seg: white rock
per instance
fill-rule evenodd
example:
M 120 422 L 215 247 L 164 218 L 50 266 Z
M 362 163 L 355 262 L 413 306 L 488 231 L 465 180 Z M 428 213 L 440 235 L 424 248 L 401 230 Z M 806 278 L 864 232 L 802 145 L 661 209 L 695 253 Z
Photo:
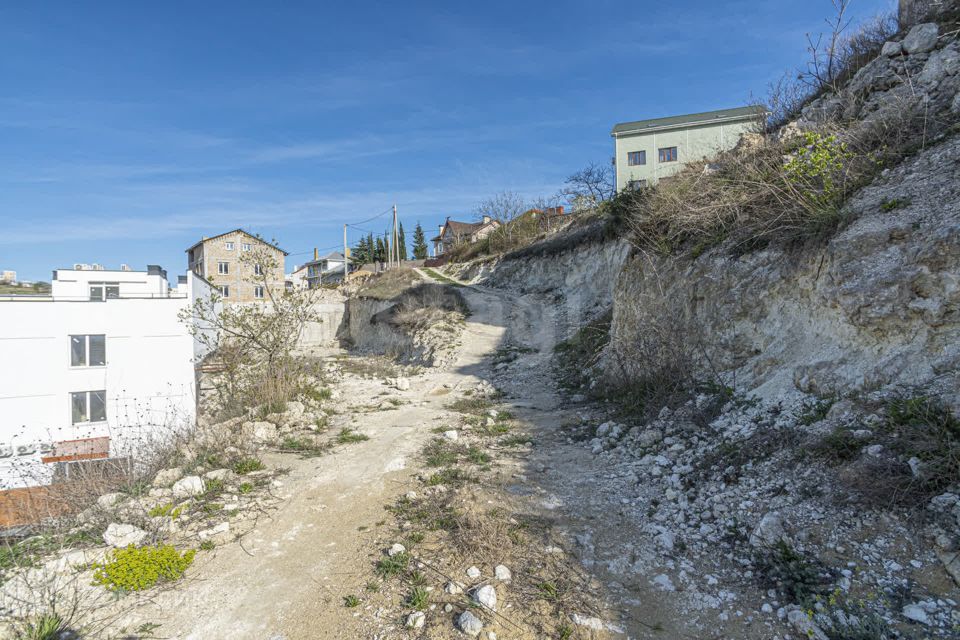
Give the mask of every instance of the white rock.
M 457 619 L 457 628 L 464 633 L 470 636 L 476 637 L 480 634 L 483 628 L 483 622 L 470 611 L 464 611 Z
M 276 441 L 278 437 L 278 433 L 277 426 L 270 422 L 260 421 L 252 423 L 249 435 L 254 444 L 268 444 Z
M 406 548 L 402 544 L 396 543 L 390 547 L 387 552 L 388 556 L 392 557 L 406 552 Z
M 444 432 L 443 431 L 443 436 L 448 440 L 453 441 L 457 441 L 459 438 L 458 432 L 455 430 L 449 430 Z
M 879 444 L 874 444 L 866 447 L 866 453 L 872 457 L 879 457 L 882 453 L 884 449 L 883 445 Z
M 763 516 L 751 535 L 749 541 L 752 546 L 772 546 L 786 538 L 786 534 L 781 517 L 775 512 L 769 512 Z
M 604 624 L 602 620 L 596 617 L 589 617 L 574 613 L 571 617 L 572 621 L 576 624 L 593 630 L 600 631 L 604 630 Z
M 505 582 L 510 582 L 512 579 L 512 573 L 509 568 L 502 564 L 495 567 L 495 575 L 496 579 Z
M 915 603 L 913 604 L 908 604 L 902 608 L 902 613 L 904 617 L 915 622 L 926 625 L 930 625 L 931 621 L 927 613 L 921 605 Z
M 470 566 L 466 571 L 467 576 L 472 579 L 476 579 L 480 578 L 481 574 L 480 570 L 474 566 Z
M 230 469 L 215 469 L 217 470 L 212 470 L 204 474 L 203 478 L 210 480 L 225 481 L 232 479 L 236 474 Z
M 201 541 L 209 540 L 218 544 L 223 544 L 230 541 L 230 524 L 227 522 L 223 522 L 211 528 L 199 532 L 198 536 Z
M 408 378 L 403 377 L 399 377 L 394 380 L 393 386 L 398 390 L 405 391 L 410 390 L 410 382 Z
M 474 591 L 473 596 L 474 601 L 478 603 L 492 611 L 496 611 L 497 605 L 497 596 L 495 588 L 490 585 L 485 585 Z
M 100 496 L 97 500 L 97 506 L 104 510 L 111 510 L 127 499 L 127 495 L 122 493 L 111 493 Z
M 141 544 L 148 536 L 147 532 L 133 525 L 129 524 L 111 523 L 107 528 L 103 535 L 103 539 L 107 545 L 117 548 L 122 548 L 131 545 L 136 546 Z
M 497 410 L 495 409 L 492 409 L 488 410 L 488 416 L 495 419 L 497 418 L 499 414 Z
M 405 625 L 407 628 L 418 629 L 423 628 L 425 623 L 425 613 L 417 611 L 419 612 L 414 612 L 408 615 Z
M 446 584 L 445 589 L 446 593 L 453 595 L 461 594 L 463 591 L 463 587 L 459 584 L 451 581 Z
M 155 487 L 166 487 L 180 479 L 183 475 L 182 469 L 178 468 L 170 468 L 168 469 L 164 469 L 158 472 L 153 479 L 152 484 Z
M 901 54 L 903 50 L 902 44 L 898 42 L 890 41 L 883 44 L 881 51 L 881 55 L 888 57 L 893 57 L 897 56 Z
M 665 574 L 659 574 L 653 578 L 652 583 L 662 590 L 667 591 L 675 591 L 675 587 L 670 577 Z
M 415 500 L 417 497 L 417 493 L 414 491 L 409 491 L 405 494 L 405 498 L 409 500 Z
M 205 489 L 203 480 L 198 476 L 188 476 L 175 482 L 172 488 L 174 499 L 181 499 L 195 496 L 203 494 Z

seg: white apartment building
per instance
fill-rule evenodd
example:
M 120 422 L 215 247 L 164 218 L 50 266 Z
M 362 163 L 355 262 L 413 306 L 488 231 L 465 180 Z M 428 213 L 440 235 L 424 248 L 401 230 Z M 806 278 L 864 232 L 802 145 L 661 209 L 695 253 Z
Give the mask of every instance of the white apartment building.
M 197 298 L 209 299 L 215 289 L 202 278 L 190 272 L 171 290 L 163 270 L 153 265 L 145 271 L 92 269 L 80 268 L 55 270 L 50 296 L 0 296 L 0 452 L 0 490 L 45 485 L 108 459 L 122 459 L 143 453 L 173 432 L 196 424 L 197 388 L 195 365 L 205 354 L 202 344 L 191 334 L 189 312 Z

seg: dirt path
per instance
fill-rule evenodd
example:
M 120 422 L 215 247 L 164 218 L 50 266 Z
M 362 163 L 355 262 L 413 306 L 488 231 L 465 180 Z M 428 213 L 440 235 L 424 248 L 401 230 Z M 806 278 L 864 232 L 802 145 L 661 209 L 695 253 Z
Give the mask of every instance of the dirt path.
M 473 312 L 466 325 L 456 365 L 444 371 L 429 371 L 412 379 L 409 391 L 391 393 L 409 403 L 392 410 L 361 410 L 386 389 L 381 381 L 348 376 L 338 387 L 342 397 L 332 428 L 352 427 L 369 436 L 369 441 L 341 446 L 330 455 L 308 460 L 276 453 L 264 457 L 268 466 L 290 468 L 277 491 L 285 500 L 246 537 L 199 557 L 188 581 L 153 597 L 126 620 L 128 629 L 143 623 L 160 624 L 158 637 L 195 640 L 238 639 L 286 640 L 371 637 L 369 617 L 343 606 L 344 595 L 362 593 L 370 574 L 374 531 L 385 518 L 384 506 L 410 489 L 413 474 L 420 468 L 418 453 L 447 414 L 450 393 L 476 386 L 482 380 L 495 380 L 505 395 L 505 404 L 536 438 L 537 447 L 513 461 L 515 482 L 507 491 L 530 502 L 531 510 L 547 514 L 567 536 L 578 556 L 602 582 L 622 626 L 628 637 L 698 637 L 675 615 L 669 596 L 652 588 L 644 575 L 625 580 L 634 550 L 626 541 L 639 537 L 631 524 L 618 516 L 613 498 L 596 495 L 596 483 L 605 472 L 582 446 L 569 445 L 557 427 L 575 414 L 563 407 L 550 375 L 550 362 L 556 338 L 550 301 L 477 287 L 462 288 Z M 512 350 L 520 354 L 508 367 L 496 368 L 491 356 Z
M 332 455 L 311 459 L 275 453 L 263 457 L 268 467 L 288 467 L 289 472 L 276 492 L 285 498 L 281 506 L 240 541 L 220 547 L 213 553 L 199 556 L 188 581 L 151 597 L 123 621 L 128 629 L 145 623 L 158 624 L 160 637 L 196 640 L 357 638 L 359 633 L 341 599 L 345 594 L 362 592 L 370 562 L 363 531 L 384 519 L 384 506 L 402 492 L 417 463 L 412 459 L 422 447 L 448 399 L 440 390 L 479 383 L 478 372 L 485 357 L 496 349 L 506 331 L 499 320 L 505 308 L 480 303 L 470 294 L 475 312 L 466 325 L 456 366 L 447 371 L 430 372 L 412 379 L 410 391 L 394 393 L 410 403 L 393 410 L 356 413 L 350 408 L 365 405 L 385 390 L 381 381 L 348 377 L 338 388 L 344 401 L 331 427 L 353 427 L 371 439 L 360 443 L 340 446 Z

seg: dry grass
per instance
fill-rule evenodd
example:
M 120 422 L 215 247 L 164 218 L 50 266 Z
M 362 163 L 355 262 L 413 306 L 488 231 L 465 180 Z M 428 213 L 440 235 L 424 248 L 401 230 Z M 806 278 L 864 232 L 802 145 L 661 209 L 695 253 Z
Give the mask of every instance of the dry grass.
M 391 300 L 395 298 L 422 281 L 419 275 L 411 268 L 402 267 L 383 272 L 367 278 L 357 291 L 357 296 L 381 300 Z

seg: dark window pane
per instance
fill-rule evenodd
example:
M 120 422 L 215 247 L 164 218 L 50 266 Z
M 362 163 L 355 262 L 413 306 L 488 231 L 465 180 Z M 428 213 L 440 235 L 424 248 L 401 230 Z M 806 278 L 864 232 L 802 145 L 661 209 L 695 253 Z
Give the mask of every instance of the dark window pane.
M 101 422 L 106 420 L 105 397 L 105 390 L 99 391 L 90 391 L 90 422 Z
M 86 366 L 86 336 L 70 336 L 71 366 Z
M 107 285 L 106 288 L 106 299 L 115 299 L 119 298 L 119 285 Z
M 103 300 L 103 286 L 90 286 L 90 300 Z
M 87 421 L 87 411 L 86 392 L 76 392 L 71 394 L 71 400 L 72 422 L 74 424 L 85 422 Z
M 105 335 L 89 335 L 89 366 L 105 366 Z

